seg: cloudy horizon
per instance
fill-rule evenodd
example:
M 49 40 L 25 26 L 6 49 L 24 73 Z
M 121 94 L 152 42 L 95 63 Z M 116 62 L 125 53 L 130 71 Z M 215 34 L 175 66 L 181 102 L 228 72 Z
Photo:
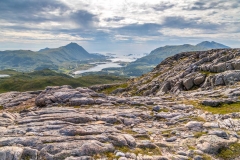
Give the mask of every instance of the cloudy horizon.
M 71 42 L 75 42 L 82 46 L 89 52 L 102 53 L 112 52 L 110 53 L 125 54 L 148 53 L 155 48 L 166 45 L 192 44 L 196 44 L 202 41 L 215 41 L 234 48 L 240 48 L 240 5 L 238 0 L 232 0 L 228 1 L 220 0 L 211 1 L 203 0 L 150 0 L 152 1 L 140 0 L 136 1 L 132 0 L 120 0 L 116 1 L 106 0 L 39 0 L 1 0 L 0 3 L 0 50 L 30 49 L 35 51 L 46 47 L 53 48 L 65 45 Z

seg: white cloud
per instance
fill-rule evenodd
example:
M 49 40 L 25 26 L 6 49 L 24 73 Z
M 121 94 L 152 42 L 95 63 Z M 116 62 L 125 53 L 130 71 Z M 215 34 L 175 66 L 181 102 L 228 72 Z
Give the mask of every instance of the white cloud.
M 226 39 L 239 40 L 240 36 L 240 33 L 230 34 L 227 32 L 222 32 L 209 30 L 197 29 L 187 28 L 183 29 L 179 29 L 175 28 L 175 29 L 164 28 L 158 31 L 165 36 L 178 37 L 182 37 L 187 38 L 185 37 L 192 38 L 190 37 L 198 38 L 196 37 L 200 38 L 219 39 Z
M 215 38 L 215 40 L 228 39 L 238 42 L 240 38 L 239 31 L 240 33 L 240 9 L 239 0 L 223 1 L 225 0 L 215 0 L 213 1 L 205 0 L 133 0 L 54 0 L 65 4 L 69 7 L 55 8 L 52 10 L 46 10 L 46 12 L 35 13 L 32 21 L 28 20 L 30 13 L 19 22 L 15 18 L 15 21 L 8 20 L 0 17 L 0 26 L 1 42 L 7 41 L 27 41 L 36 40 L 40 43 L 43 41 L 87 41 L 105 44 L 107 40 L 113 42 L 121 41 L 124 43 L 129 40 L 134 43 L 143 43 L 165 41 L 169 38 L 179 39 L 179 43 L 184 43 L 181 38 L 189 38 L 210 39 Z M 138 27 L 145 24 L 154 24 L 158 27 L 146 27 L 146 33 L 143 27 Z M 80 10 L 85 11 L 82 16 L 77 14 L 71 18 L 71 16 Z M 185 23 L 175 22 L 178 17 L 184 19 Z M 166 25 L 166 21 L 167 17 L 173 17 L 172 21 Z M 38 22 L 38 18 L 43 18 L 44 20 Z M 87 23 L 84 18 L 91 19 Z M 126 31 L 128 29 L 134 30 L 134 32 Z M 13 16 L 17 16 L 13 10 Z M 121 27 L 127 27 L 122 31 Z M 84 13 L 89 15 L 84 17 Z M 91 25 L 83 25 L 88 23 Z
M 11 31 L 7 31 L 1 30 L 0 33 L 1 37 L 0 41 L 8 41 L 13 40 L 11 41 L 28 40 L 41 40 L 45 41 L 54 40 L 73 41 L 90 41 L 95 39 L 93 38 L 85 38 L 78 36 L 73 36 L 68 34 L 60 33 L 58 34 L 46 33 L 34 31 L 21 32 Z

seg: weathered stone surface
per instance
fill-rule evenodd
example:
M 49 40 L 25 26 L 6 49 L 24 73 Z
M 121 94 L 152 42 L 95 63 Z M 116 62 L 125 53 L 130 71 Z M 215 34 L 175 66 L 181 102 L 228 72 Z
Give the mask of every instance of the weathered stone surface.
M 7 147 L 1 147 L 0 150 L 0 159 L 3 160 L 20 160 L 22 156 L 23 152 L 23 149 L 19 147 L 9 146 L 5 146 Z
M 67 104 L 73 106 L 84 105 L 99 104 L 100 102 L 100 100 L 95 101 L 93 98 L 94 97 L 103 96 L 96 93 L 92 90 L 85 88 L 80 88 L 73 89 L 69 86 L 63 86 L 59 87 L 49 87 L 45 90 L 36 98 L 35 102 L 37 106 L 42 107 L 54 104 Z M 103 98 L 101 102 L 102 103 L 106 102 Z
M 189 122 L 184 126 L 187 127 L 189 129 L 193 129 L 193 130 L 197 129 L 202 128 L 203 124 L 202 122 L 195 121 L 191 121 Z
M 202 104 L 206 106 L 216 107 L 222 104 L 224 102 L 221 100 L 212 100 L 208 99 L 210 100 L 204 100 L 203 99 Z
M 147 149 L 145 148 L 154 149 L 158 147 L 150 141 L 146 140 L 141 140 L 141 142 L 140 140 L 138 144 L 137 142 L 137 146 L 138 148 Z
M 207 133 L 210 135 L 215 135 L 222 138 L 227 139 L 229 138 L 229 136 L 225 131 L 221 130 L 211 130 Z
M 165 112 L 161 112 L 156 115 L 155 116 L 155 117 L 160 118 L 172 118 L 180 115 L 182 113 L 171 113 Z
M 157 94 L 157 95 L 161 95 L 168 92 L 169 90 L 170 92 L 171 86 L 170 82 L 165 82 L 160 89 Z
M 240 70 L 240 60 L 235 60 L 233 63 L 232 61 L 232 65 L 235 70 Z
M 196 86 L 197 84 L 197 86 L 202 84 L 205 80 L 205 75 L 201 75 L 197 77 L 195 77 L 193 81 Z
M 152 110 L 156 112 L 160 111 L 161 107 L 157 105 L 158 106 L 154 106 Z
M 174 137 L 167 138 L 166 141 L 169 142 L 173 142 L 177 140 L 177 137 L 174 136 Z
M 194 81 L 193 78 L 186 78 L 188 79 L 183 80 L 183 84 L 186 89 L 186 90 L 190 90 L 194 85 Z
M 204 136 L 200 137 L 200 138 L 197 143 L 197 148 L 206 153 L 212 154 L 216 154 L 219 149 L 237 141 L 237 138 L 233 138 L 233 137 L 228 140 L 222 138 L 215 135 L 206 135 L 208 136 Z
M 5 108 L 9 108 L 17 106 L 21 104 L 26 101 L 36 97 L 38 95 L 36 94 L 32 94 L 28 92 L 6 92 L 8 93 L 4 93 L 0 94 L 0 106 L 3 106 Z

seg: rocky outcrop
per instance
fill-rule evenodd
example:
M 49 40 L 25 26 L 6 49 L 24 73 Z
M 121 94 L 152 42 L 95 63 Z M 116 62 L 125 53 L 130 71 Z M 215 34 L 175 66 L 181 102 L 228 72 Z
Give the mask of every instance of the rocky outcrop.
M 70 86 L 63 86 L 59 87 L 48 87 L 39 95 L 37 97 L 35 101 L 36 105 L 40 107 L 43 107 L 51 105 L 58 105 L 65 104 L 71 106 L 87 105 L 100 104 L 105 102 L 105 100 L 103 99 L 105 96 L 106 95 L 97 93 L 90 89 L 86 88 L 78 88 L 74 89 Z
M 208 89 L 213 88 L 219 86 L 231 85 L 239 81 L 240 81 L 239 67 L 240 65 L 240 49 L 214 49 L 208 51 L 188 52 L 177 54 L 164 60 L 151 72 L 139 78 L 129 81 L 129 86 L 123 95 L 131 94 L 144 95 L 154 95 L 158 96 L 167 93 L 171 93 L 178 94 L 182 91 L 187 91 L 200 88 L 201 89 Z
M 3 106 L 3 108 L 7 108 L 17 106 L 23 103 L 24 103 L 29 100 L 34 98 L 40 93 L 42 92 L 40 91 L 34 91 L 32 92 L 9 92 L 0 94 L 0 106 Z

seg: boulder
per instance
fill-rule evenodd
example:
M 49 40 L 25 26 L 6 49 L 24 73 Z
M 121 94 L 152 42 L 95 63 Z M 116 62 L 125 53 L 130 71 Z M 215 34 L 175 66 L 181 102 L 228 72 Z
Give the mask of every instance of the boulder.
M 234 70 L 240 70 L 240 60 L 235 60 L 235 61 L 231 63 L 233 67 Z
M 184 80 L 183 79 L 183 84 L 186 89 L 186 90 L 190 90 L 194 85 L 193 78 L 188 78 Z
M 197 130 L 201 128 L 202 128 L 203 124 L 202 122 L 195 121 L 191 121 L 186 124 L 185 125 L 186 128 L 193 130 Z
M 224 147 L 226 147 L 232 143 L 233 143 L 237 142 L 237 138 L 233 137 L 228 140 L 215 135 L 204 135 L 206 136 L 202 136 L 198 139 L 197 144 L 197 148 L 205 153 L 211 154 L 215 154 L 219 151 L 218 150 Z
M 225 84 L 223 78 L 223 76 L 221 75 L 217 75 L 215 79 L 214 85 L 216 86 L 223 85 Z
M 3 160 L 20 160 L 22 156 L 23 152 L 23 148 L 12 146 L 8 146 L 4 147 L 1 147 L 0 150 L 0 159 Z
M 221 130 L 211 130 L 207 133 L 210 135 L 215 135 L 222 138 L 227 139 L 229 138 L 229 136 L 225 131 Z
M 226 63 L 219 63 L 217 64 L 212 66 L 210 70 L 212 72 L 213 72 L 217 73 L 226 71 Z
M 158 104 L 156 107 L 155 105 L 152 109 L 152 111 L 159 112 L 161 108 Z
M 223 102 L 222 100 L 215 100 L 210 99 L 206 100 L 204 100 L 203 99 L 202 104 L 206 106 L 216 107 L 220 106 Z
M 196 79 L 195 77 L 193 81 L 195 85 L 199 86 L 200 85 L 205 81 L 205 77 L 207 76 L 204 75 L 199 75 L 201 76 L 197 76 Z

